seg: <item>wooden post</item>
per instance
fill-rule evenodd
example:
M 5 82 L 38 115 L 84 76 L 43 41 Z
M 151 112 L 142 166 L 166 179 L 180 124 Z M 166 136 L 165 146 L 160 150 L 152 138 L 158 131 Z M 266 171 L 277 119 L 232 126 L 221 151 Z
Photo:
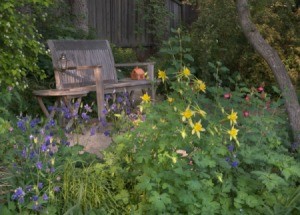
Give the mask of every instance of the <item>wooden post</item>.
M 148 75 L 151 82 L 151 96 L 154 102 L 155 96 L 155 92 L 156 94 L 155 90 L 154 81 L 154 64 L 148 64 L 147 67 Z
M 104 89 L 103 78 L 101 68 L 101 66 L 98 66 L 94 69 L 94 73 L 96 85 L 96 91 L 97 103 L 98 119 L 101 120 L 99 119 L 103 116 L 104 104 Z

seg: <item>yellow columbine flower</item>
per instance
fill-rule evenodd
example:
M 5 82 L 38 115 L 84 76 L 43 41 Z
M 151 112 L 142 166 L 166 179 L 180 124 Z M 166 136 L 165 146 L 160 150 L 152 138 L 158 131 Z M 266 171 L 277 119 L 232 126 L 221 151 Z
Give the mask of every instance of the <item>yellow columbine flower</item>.
M 207 113 L 203 110 L 201 109 L 200 108 L 196 103 L 196 106 L 194 108 L 195 112 L 199 114 L 201 116 L 205 118 Z
M 145 94 L 144 95 L 139 98 L 141 98 L 143 102 L 148 103 L 149 103 L 151 98 L 147 93 Z
M 205 93 L 206 87 L 206 86 L 204 82 L 199 80 L 198 87 L 199 90 Z
M 186 67 L 184 67 L 182 73 L 183 76 L 187 78 L 191 75 L 191 74 L 190 70 Z
M 183 139 L 185 139 L 187 135 L 185 129 L 182 129 L 180 132 Z
M 233 125 L 237 123 L 237 121 L 236 121 L 238 117 L 237 114 L 237 112 L 233 112 L 233 110 L 232 110 L 230 115 L 226 116 L 228 117 L 226 118 L 230 120 L 230 124 Z
M 168 97 L 167 100 L 169 103 L 173 103 L 174 102 L 174 98 Z
M 194 114 L 195 113 L 191 110 L 190 109 L 188 106 L 185 111 L 181 113 L 182 117 L 182 121 L 186 121 L 186 119 L 190 119 Z
M 237 140 L 237 135 L 239 130 L 234 128 L 233 125 L 230 131 L 229 129 L 227 133 L 230 135 L 230 140 L 234 139 Z
M 162 79 L 163 84 L 165 80 L 168 79 L 168 78 L 165 71 L 159 70 L 158 71 L 158 78 Z
M 201 119 L 200 121 L 195 123 L 196 124 L 191 123 L 193 129 L 192 130 L 192 134 L 195 134 L 196 133 L 199 139 L 200 137 L 200 133 L 201 131 L 205 131 L 205 130 L 202 125 L 201 123 Z

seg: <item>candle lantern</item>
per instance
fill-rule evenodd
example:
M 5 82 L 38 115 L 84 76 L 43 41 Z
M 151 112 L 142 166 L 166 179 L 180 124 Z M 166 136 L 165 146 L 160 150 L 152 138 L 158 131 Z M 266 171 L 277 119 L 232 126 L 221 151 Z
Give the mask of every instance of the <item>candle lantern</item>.
M 63 71 L 67 69 L 68 65 L 66 64 L 68 64 L 67 60 L 68 62 L 66 55 L 63 53 L 62 53 L 59 59 L 60 69 Z

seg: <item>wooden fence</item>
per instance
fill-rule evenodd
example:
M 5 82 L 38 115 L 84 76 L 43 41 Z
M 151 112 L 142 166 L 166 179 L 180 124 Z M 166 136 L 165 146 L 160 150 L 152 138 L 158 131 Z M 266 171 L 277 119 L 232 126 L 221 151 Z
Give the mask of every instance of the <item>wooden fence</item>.
M 153 42 L 152 38 L 146 30 L 145 26 L 145 30 L 139 34 L 136 33 L 137 25 L 141 23 L 143 19 L 141 14 L 137 13 L 135 0 L 88 0 L 88 13 L 89 25 L 94 29 L 96 34 L 99 39 L 107 39 L 118 46 L 123 47 L 135 47 L 139 45 L 146 46 L 151 46 Z M 188 6 L 182 5 L 179 1 L 175 0 L 166 0 L 166 7 L 169 12 L 173 14 L 169 21 L 169 29 L 178 27 L 182 22 L 184 22 L 187 16 L 187 13 L 190 13 L 190 9 Z

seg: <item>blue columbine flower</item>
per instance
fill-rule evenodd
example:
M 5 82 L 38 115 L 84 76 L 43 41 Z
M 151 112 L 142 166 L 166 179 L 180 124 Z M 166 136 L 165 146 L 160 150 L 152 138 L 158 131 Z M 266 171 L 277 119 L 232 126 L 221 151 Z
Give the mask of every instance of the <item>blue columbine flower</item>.
M 117 102 L 120 103 L 124 100 L 123 99 L 122 97 L 117 97 Z
M 109 112 L 105 109 L 101 112 L 105 115 L 109 114 L 107 113 Z
M 59 192 L 60 191 L 60 187 L 59 186 L 55 186 L 53 190 L 55 191 L 53 192 Z
M 87 113 L 83 112 L 81 115 L 82 119 L 87 120 L 89 119 L 89 115 L 88 117 Z
M 25 188 L 26 191 L 28 192 L 32 191 L 33 185 L 27 185 Z
M 91 136 L 95 135 L 96 131 L 96 127 L 92 127 L 90 131 L 90 136 Z
M 116 111 L 117 109 L 117 108 L 116 104 L 112 104 L 110 108 L 112 109 L 110 110 Z
M 42 162 L 40 161 L 39 160 L 36 164 L 37 169 L 41 170 L 43 166 Z
M 47 151 L 47 145 L 46 144 L 42 144 L 41 149 L 42 153 L 43 152 Z
M 36 195 L 35 194 L 32 198 L 33 201 L 38 201 L 38 198 L 40 198 Z
M 38 188 L 41 189 L 43 188 L 43 183 L 41 182 L 38 183 Z
M 26 148 L 24 148 L 21 153 L 21 155 L 24 159 L 25 158 L 27 157 L 27 153 Z
M 40 119 L 38 118 L 34 118 L 36 119 L 31 120 L 30 124 L 31 128 L 34 128 L 39 122 L 40 124 Z
M 42 197 L 44 201 L 48 201 L 49 198 L 46 193 L 45 194 L 44 193 Z
M 234 145 L 230 145 L 227 147 L 230 152 L 233 152 L 234 148 Z
M 25 122 L 24 120 L 19 120 L 17 123 L 17 127 L 24 132 L 26 131 L 26 127 Z
M 12 200 L 17 200 L 21 203 L 24 203 L 24 199 L 25 193 L 20 186 L 19 188 L 17 188 L 12 196 Z
M 31 159 L 33 159 L 35 156 L 35 152 L 33 151 L 31 151 L 29 157 Z
M 47 125 L 51 127 L 54 127 L 56 124 L 54 120 L 55 119 L 50 119 Z
M 232 167 L 236 168 L 238 165 L 239 164 L 238 161 L 233 161 L 231 164 Z
M 108 100 L 112 98 L 110 94 L 106 94 L 105 96 L 105 100 Z
M 87 103 L 84 107 L 84 108 L 86 111 L 87 112 L 92 112 L 92 109 L 91 108 Z
M 108 130 L 107 129 L 104 133 L 105 136 L 109 136 L 110 135 L 110 131 Z

